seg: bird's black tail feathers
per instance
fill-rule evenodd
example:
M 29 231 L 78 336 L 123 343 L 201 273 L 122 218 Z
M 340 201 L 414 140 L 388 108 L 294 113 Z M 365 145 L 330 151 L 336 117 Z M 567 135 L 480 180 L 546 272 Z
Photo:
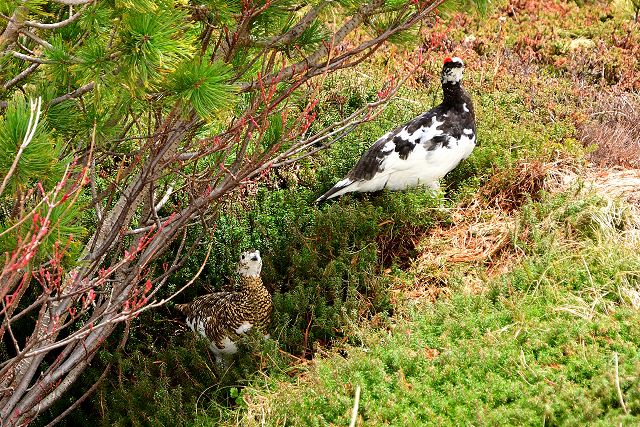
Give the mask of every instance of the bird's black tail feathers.
M 342 185 L 336 185 L 329 190 L 317 199 L 316 198 L 315 204 L 319 204 L 329 199 L 331 196 L 347 187 L 353 183 L 353 181 L 350 181 Z

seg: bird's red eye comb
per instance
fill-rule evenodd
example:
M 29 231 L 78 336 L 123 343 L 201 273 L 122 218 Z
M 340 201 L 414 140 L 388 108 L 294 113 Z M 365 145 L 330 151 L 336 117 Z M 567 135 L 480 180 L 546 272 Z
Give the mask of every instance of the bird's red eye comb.
M 451 57 L 446 57 L 444 60 L 444 64 L 448 63 L 453 61 Z

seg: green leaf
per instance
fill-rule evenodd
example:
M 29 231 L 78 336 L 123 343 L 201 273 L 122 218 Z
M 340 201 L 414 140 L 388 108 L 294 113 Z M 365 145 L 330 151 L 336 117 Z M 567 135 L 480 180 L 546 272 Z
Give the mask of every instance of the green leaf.
M 50 39 L 51 48 L 45 49 L 45 56 L 47 60 L 55 62 L 46 66 L 46 70 L 50 77 L 57 85 L 66 86 L 73 83 L 73 74 L 69 72 L 69 65 L 72 60 L 71 56 L 66 52 L 68 47 L 62 37 L 57 34 Z
M 75 259 L 75 255 L 79 254 L 82 237 L 86 234 L 86 230 L 78 223 L 82 215 L 83 208 L 70 200 L 60 204 L 52 209 L 49 217 L 50 223 L 50 227 L 49 231 L 43 240 L 39 252 L 40 256 L 53 257 L 56 251 L 62 250 L 63 253 L 68 260 Z M 45 214 L 43 207 L 41 215 Z
M 242 5 L 240 1 L 234 0 L 208 0 L 201 3 L 208 6 L 209 14 L 208 18 L 212 24 L 232 26 L 234 22 L 234 16 L 240 14 L 242 10 Z
M 156 1 L 152 0 L 116 0 L 115 3 L 116 7 L 124 9 L 128 9 L 142 14 L 147 13 L 154 13 L 158 11 L 161 7 L 167 5 L 158 5 Z
M 269 147 L 280 141 L 282 137 L 283 129 L 283 122 L 281 114 L 273 114 L 269 116 L 269 125 L 265 131 L 262 141 L 263 145 Z
M 329 32 L 323 24 L 319 20 L 315 20 L 309 27 L 305 29 L 293 43 L 297 47 L 306 53 L 313 51 L 319 46 L 322 41 L 328 38 Z

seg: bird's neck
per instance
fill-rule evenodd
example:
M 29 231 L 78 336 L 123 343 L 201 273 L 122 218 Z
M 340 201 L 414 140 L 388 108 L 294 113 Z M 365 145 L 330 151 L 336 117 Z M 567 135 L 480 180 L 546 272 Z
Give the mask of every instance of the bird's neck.
M 472 110 L 472 104 L 470 96 L 466 92 L 462 87 L 460 82 L 455 83 L 449 82 L 443 82 L 442 86 L 443 94 L 443 105 L 452 108 L 463 109 L 463 105 L 467 104 L 467 109 Z
M 250 296 L 258 296 L 268 292 L 262 281 L 260 276 L 259 275 L 255 276 L 240 276 L 240 283 L 242 291 L 246 293 Z

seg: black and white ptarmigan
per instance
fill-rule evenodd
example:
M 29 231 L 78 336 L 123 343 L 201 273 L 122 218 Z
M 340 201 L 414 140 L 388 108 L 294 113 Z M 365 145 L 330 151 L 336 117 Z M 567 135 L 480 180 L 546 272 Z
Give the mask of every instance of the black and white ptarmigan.
M 476 129 L 473 102 L 461 84 L 465 64 L 459 57 L 445 58 L 441 76 L 443 99 L 441 104 L 382 136 L 362 156 L 345 178 L 316 200 L 316 203 L 351 192 L 372 192 L 386 189 L 399 190 L 425 185 L 437 191 L 439 185 L 438 180 L 444 176 L 470 155 L 475 146 L 476 138 Z
M 186 315 L 186 322 L 193 332 L 198 333 L 208 340 L 210 349 L 214 354 L 217 362 L 224 365 L 229 357 L 237 352 L 237 341 L 252 328 L 257 328 L 267 337 L 266 329 L 270 321 L 272 309 L 272 298 L 262 281 L 260 275 L 262 266 L 262 262 L 259 251 L 255 250 L 242 253 L 239 261 L 237 270 L 240 276 L 240 290 L 229 292 L 216 292 L 198 297 L 190 303 L 176 305 L 176 308 Z

